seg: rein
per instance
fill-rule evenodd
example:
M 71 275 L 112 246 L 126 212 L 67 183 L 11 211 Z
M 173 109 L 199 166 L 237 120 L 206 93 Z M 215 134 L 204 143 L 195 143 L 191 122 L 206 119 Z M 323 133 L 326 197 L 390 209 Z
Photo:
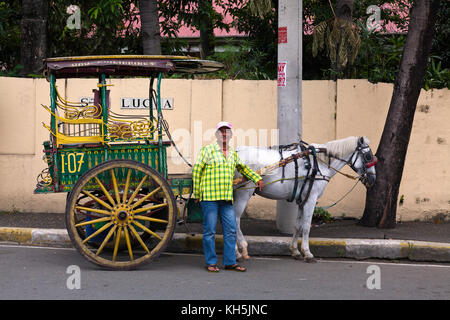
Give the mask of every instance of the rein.
M 353 176 L 342 172 L 333 167 L 321 159 L 319 158 L 318 157 L 319 161 L 320 161 L 336 172 L 350 179 L 354 180 L 358 180 L 361 178 L 358 176 Z M 347 161 L 337 158 L 336 159 L 346 162 Z

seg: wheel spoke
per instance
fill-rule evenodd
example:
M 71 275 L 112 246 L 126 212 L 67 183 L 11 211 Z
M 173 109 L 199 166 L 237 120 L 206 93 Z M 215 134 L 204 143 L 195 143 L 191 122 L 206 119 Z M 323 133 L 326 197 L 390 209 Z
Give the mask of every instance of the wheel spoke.
M 79 227 L 88 225 L 97 223 L 102 222 L 110 221 L 111 219 L 111 217 L 104 217 L 102 218 L 91 220 L 76 224 L 75 227 Z
M 117 227 L 117 225 L 114 225 L 109 232 L 105 238 L 101 245 L 96 252 L 96 254 L 94 255 L 98 256 L 102 251 L 105 245 L 106 245 L 110 238 L 113 234 Z
M 126 179 L 122 202 L 125 204 L 127 199 L 127 192 L 128 194 L 129 185 L 132 169 L 128 169 L 127 177 Z
M 83 243 L 85 243 L 102 232 L 108 228 L 112 225 L 113 225 L 113 222 L 111 222 L 106 224 L 95 232 L 93 233 L 89 236 L 83 240 Z
M 137 215 L 134 216 L 135 219 L 148 221 L 162 223 L 166 223 L 167 225 L 168 221 L 166 220 L 158 219 L 145 216 Z
M 138 193 L 148 176 L 146 175 L 145 175 L 136 188 L 129 200 L 127 204 L 130 205 Z
M 140 236 L 139 235 L 132 225 L 130 223 L 129 227 L 133 234 L 141 245 L 146 251 L 148 253 L 150 253 L 149 249 L 147 247 Z
M 101 214 L 107 215 L 111 215 L 113 214 L 109 211 L 98 209 L 92 208 L 81 206 L 75 206 L 75 209 L 88 211 Z
M 116 198 L 117 204 L 120 204 L 120 197 L 119 193 L 118 186 L 116 178 L 114 171 L 114 169 L 111 169 L 110 171 L 112 179 L 114 190 Z
M 116 259 L 117 254 L 120 240 L 122 228 L 122 226 L 119 226 L 118 229 L 116 236 L 116 239 L 114 249 L 113 256 L 112 260 L 115 261 Z
M 88 196 L 106 208 L 110 210 L 112 210 L 112 207 L 102 200 L 92 194 L 89 191 L 83 190 L 81 192 L 86 195 Z
M 113 199 L 109 193 L 101 182 L 97 177 L 96 175 L 94 178 L 96 181 L 98 185 L 99 185 L 103 192 L 106 196 L 112 205 L 115 206 L 115 203 Z
M 127 227 L 124 227 L 124 232 L 127 246 L 131 262 L 132 261 L 134 260 L 134 259 L 131 245 L 129 233 Z
M 167 203 L 162 203 L 164 204 L 153 205 L 155 206 L 149 207 L 141 208 L 134 210 L 133 211 L 134 214 L 144 212 L 155 209 L 167 206 Z
M 133 221 L 133 222 L 136 226 L 140 228 L 146 232 L 160 240 L 162 240 L 162 238 L 157 234 L 146 227 L 140 223 L 136 221 Z
M 142 198 L 138 201 L 134 203 L 131 207 L 131 209 L 133 209 L 152 196 L 162 188 L 160 187 L 157 188 Z

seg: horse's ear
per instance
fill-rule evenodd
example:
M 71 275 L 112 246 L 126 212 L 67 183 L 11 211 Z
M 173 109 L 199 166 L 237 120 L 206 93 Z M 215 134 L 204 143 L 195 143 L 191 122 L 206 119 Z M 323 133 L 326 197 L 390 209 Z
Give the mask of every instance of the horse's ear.
M 365 140 L 364 142 L 364 138 L 362 135 L 359 140 L 360 142 L 360 144 L 364 144 Z

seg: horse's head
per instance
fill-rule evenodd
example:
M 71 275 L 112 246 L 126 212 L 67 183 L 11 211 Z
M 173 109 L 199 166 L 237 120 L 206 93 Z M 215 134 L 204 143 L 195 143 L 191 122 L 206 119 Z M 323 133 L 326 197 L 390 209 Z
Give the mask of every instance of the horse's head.
M 360 177 L 362 183 L 368 188 L 372 187 L 375 183 L 376 177 L 375 165 L 378 160 L 376 156 L 374 156 L 370 148 L 368 139 L 365 137 L 360 137 L 358 140 L 356 149 L 348 162 L 350 166 Z

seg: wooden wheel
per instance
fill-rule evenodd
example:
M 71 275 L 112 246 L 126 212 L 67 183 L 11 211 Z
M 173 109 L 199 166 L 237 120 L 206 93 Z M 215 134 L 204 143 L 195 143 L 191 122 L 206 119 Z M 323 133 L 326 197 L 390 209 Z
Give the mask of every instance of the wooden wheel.
M 82 255 L 90 261 L 103 267 L 122 270 L 135 268 L 156 257 L 163 251 L 172 237 L 176 221 L 176 202 L 169 184 L 157 171 L 150 167 L 138 162 L 130 160 L 112 160 L 103 163 L 87 171 L 77 182 L 69 195 L 65 212 L 67 230 L 73 244 Z

